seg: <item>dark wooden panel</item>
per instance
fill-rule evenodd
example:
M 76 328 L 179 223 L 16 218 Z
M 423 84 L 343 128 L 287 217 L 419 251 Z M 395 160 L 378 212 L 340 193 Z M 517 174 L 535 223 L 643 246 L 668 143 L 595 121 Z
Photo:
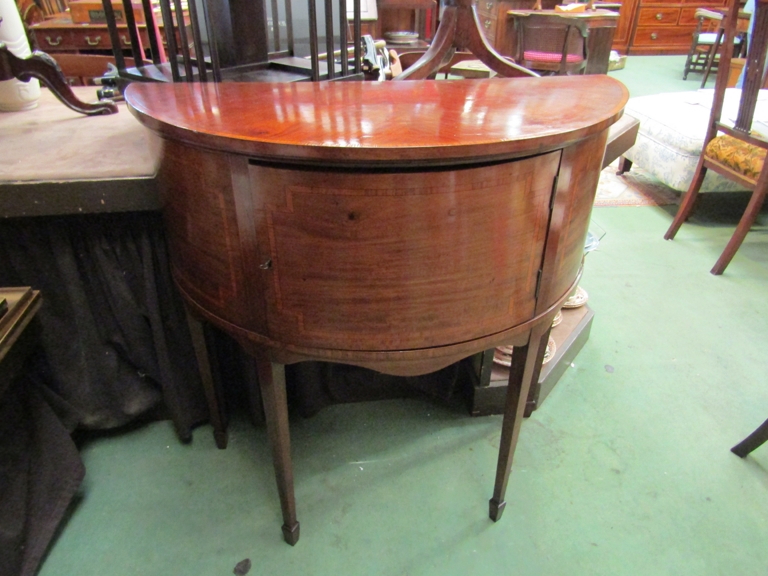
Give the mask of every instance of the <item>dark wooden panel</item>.
M 243 278 L 241 246 L 238 229 L 229 159 L 226 155 L 187 148 L 170 141 L 165 143 L 165 150 L 159 173 L 159 181 L 175 280 L 187 294 L 214 310 L 224 319 L 241 323 L 254 316 L 244 305 L 248 305 Z
M 275 340 L 325 348 L 391 350 L 421 348 L 465 341 L 507 329 L 530 318 L 534 308 L 536 280 L 549 218 L 549 202 L 559 162 L 559 152 L 530 159 L 472 169 L 406 173 L 314 172 L 253 166 L 251 183 L 262 232 L 261 244 L 271 248 L 261 259 L 270 259 L 269 336 Z

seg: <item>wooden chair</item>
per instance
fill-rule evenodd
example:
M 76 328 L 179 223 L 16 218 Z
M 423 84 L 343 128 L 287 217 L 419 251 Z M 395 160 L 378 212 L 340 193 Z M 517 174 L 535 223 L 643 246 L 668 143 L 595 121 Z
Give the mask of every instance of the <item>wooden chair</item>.
M 768 441 L 768 420 L 767 420 L 744 440 L 730 450 L 735 454 L 743 458 L 766 442 Z
M 712 69 L 717 69 L 718 65 L 718 53 L 720 52 L 725 32 L 724 25 L 722 18 L 718 24 L 713 45 L 709 51 L 707 57 L 701 84 L 700 88 L 704 88 L 706 84 Z M 747 43 L 747 35 L 749 30 L 751 14 L 740 11 L 736 21 L 736 33 L 733 38 L 734 45 L 734 54 L 739 57 L 746 55 Z
M 540 72 L 560 75 L 584 73 L 588 57 L 588 45 L 587 40 L 589 33 L 587 20 L 550 13 L 520 12 L 515 14 L 514 22 L 517 44 L 514 56 L 516 62 L 529 69 Z
M 144 23 L 137 22 L 129 0 L 122 0 L 127 35 L 118 28 L 115 12 L 110 1 L 104 4 L 105 15 L 120 78 L 126 80 L 176 82 L 266 81 L 270 82 L 351 78 L 362 79 L 361 0 L 310 0 L 308 5 L 306 38 L 295 38 L 291 0 L 255 0 L 249 3 L 230 0 L 213 3 L 190 2 L 183 7 L 181 0 L 157 0 L 159 11 L 154 3 L 146 2 L 142 4 Z M 302 41 L 309 42 L 308 57 L 299 57 L 295 47 Z M 123 49 L 128 46 L 136 63 L 132 68 L 125 61 Z M 348 42 L 349 14 L 353 14 L 352 42 Z M 334 64 L 329 66 L 323 54 L 334 55 Z M 322 5 L 325 18 L 321 18 L 318 2 Z
M 686 80 L 689 73 L 694 72 L 704 72 L 706 67 L 709 55 L 713 48 L 717 37 L 717 33 L 723 16 L 721 13 L 702 8 L 698 8 L 695 13 L 697 24 L 693 34 L 692 41 L 683 71 L 683 80 Z
M 765 83 L 762 79 L 768 44 L 768 0 L 756 0 L 754 33 L 749 46 L 744 85 L 741 94 L 736 122 L 732 126 L 727 118 L 721 118 L 730 65 L 734 50 L 734 39 L 737 32 L 738 0 L 732 0 L 725 22 L 725 40 L 717 77 L 712 107 L 702 153 L 689 189 L 683 200 L 671 225 L 664 237 L 671 240 L 692 211 L 705 175 L 710 169 L 752 191 L 751 199 L 732 237 L 710 273 L 717 275 L 722 274 L 739 248 L 761 208 L 768 189 L 768 170 L 764 161 L 768 147 L 768 141 L 762 136 L 750 131 L 757 102 L 758 92 Z

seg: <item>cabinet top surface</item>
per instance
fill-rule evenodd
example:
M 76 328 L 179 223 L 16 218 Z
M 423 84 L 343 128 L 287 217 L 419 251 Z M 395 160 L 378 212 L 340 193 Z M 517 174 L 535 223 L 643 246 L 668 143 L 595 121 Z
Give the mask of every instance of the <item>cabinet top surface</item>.
M 604 130 L 620 117 L 629 94 L 624 84 L 604 75 L 568 77 L 386 82 L 248 83 L 132 83 L 124 94 L 131 111 L 145 126 L 171 139 L 220 150 L 276 160 L 353 162 L 420 161 L 435 163 L 519 155 L 553 149 Z

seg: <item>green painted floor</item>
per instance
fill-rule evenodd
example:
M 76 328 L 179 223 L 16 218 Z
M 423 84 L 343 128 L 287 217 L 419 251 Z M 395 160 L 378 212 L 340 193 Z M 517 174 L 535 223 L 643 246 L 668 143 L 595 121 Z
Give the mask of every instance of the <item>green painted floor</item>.
M 192 444 L 180 445 L 168 421 L 87 442 L 82 450 L 87 471 L 78 502 L 43 565 L 40 576 L 225 576 L 245 557 L 254 563 L 249 574 L 466 576 L 503 575 L 766 576 L 768 568 L 768 444 L 742 461 L 728 450 L 768 417 L 768 214 L 749 236 L 722 278 L 708 273 L 732 231 L 744 198 L 706 194 L 693 222 L 683 226 L 674 242 L 663 241 L 672 208 L 596 208 L 592 220 L 606 232 L 598 250 L 588 254 L 583 282 L 596 314 L 589 341 L 539 410 L 524 422 L 509 485 L 505 516 L 495 525 L 486 515 L 492 489 L 501 418 L 471 418 L 464 412 L 417 400 L 397 400 L 331 407 L 312 418 L 291 421 L 301 539 L 294 549 L 283 543 L 279 508 L 265 431 L 241 419 L 232 423 L 228 450 L 216 450 L 208 425 L 196 430 Z

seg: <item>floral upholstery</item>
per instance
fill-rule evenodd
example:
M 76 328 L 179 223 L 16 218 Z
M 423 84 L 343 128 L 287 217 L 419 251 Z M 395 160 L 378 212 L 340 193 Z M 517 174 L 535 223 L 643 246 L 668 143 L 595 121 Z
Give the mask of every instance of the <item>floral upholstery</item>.
M 670 93 L 630 98 L 624 112 L 640 120 L 640 128 L 635 145 L 624 154 L 627 158 L 671 188 L 681 192 L 686 192 L 692 180 L 703 146 L 714 91 L 710 89 L 695 91 Z M 744 187 L 710 170 L 706 175 L 700 192 L 744 191 Z M 726 89 L 723 119 L 735 118 L 740 94 L 739 89 Z M 754 121 L 768 120 L 768 91 L 761 90 Z
M 764 163 L 766 155 L 766 149 L 748 143 L 728 135 L 721 135 L 710 141 L 705 150 L 705 156 L 710 159 L 716 161 L 741 174 L 753 180 L 757 180 Z

